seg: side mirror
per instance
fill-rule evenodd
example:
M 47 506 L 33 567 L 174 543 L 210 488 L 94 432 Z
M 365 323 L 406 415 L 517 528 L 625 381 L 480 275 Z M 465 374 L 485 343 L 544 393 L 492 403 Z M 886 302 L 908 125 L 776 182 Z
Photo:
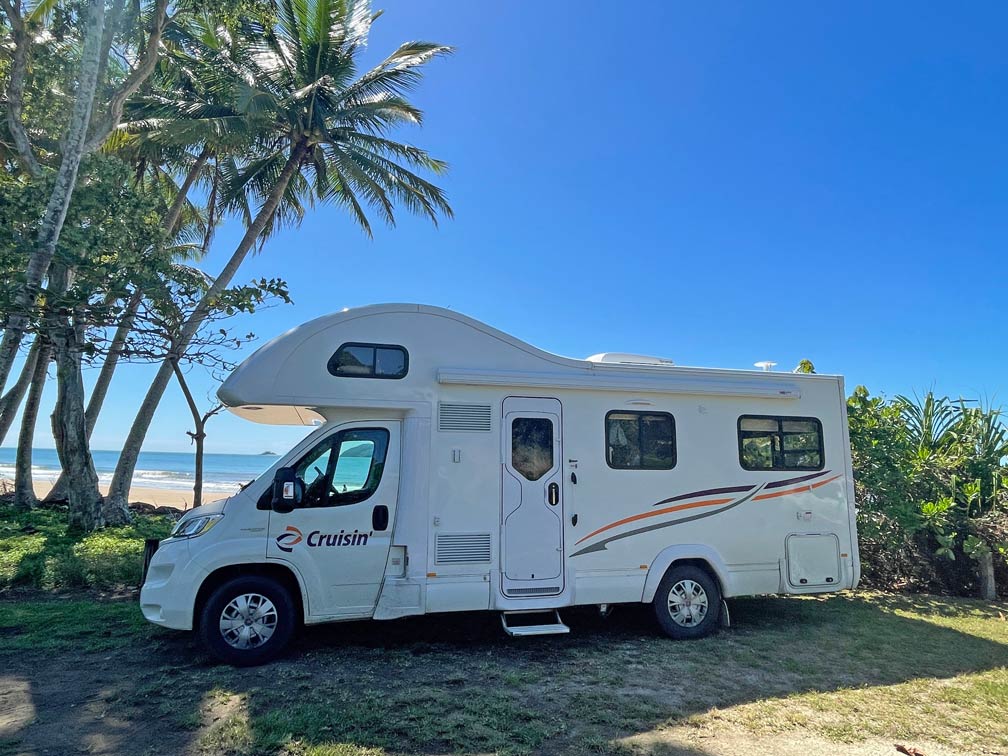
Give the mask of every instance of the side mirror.
M 273 510 L 279 513 L 289 513 L 295 508 L 301 505 L 304 494 L 304 483 L 297 476 L 293 467 L 285 467 L 278 469 L 273 480 L 272 500 L 271 505 Z

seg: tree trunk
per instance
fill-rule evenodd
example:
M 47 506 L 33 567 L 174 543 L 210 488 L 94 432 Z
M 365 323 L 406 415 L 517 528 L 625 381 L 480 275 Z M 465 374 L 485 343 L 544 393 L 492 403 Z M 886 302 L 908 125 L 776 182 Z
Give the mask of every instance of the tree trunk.
M 0 445 L 2 445 L 12 425 L 27 390 L 32 381 L 40 351 L 41 340 L 36 338 L 30 350 L 18 380 L 15 384 L 0 400 Z
M 211 417 L 221 410 L 223 405 L 219 404 L 205 413 L 201 414 L 177 361 L 172 361 L 172 368 L 194 420 L 195 432 L 187 432 L 195 446 L 194 493 L 193 506 L 198 508 L 202 503 L 202 493 L 205 432 L 206 423 Z
M 201 506 L 202 502 L 204 444 L 206 435 L 203 422 L 198 422 L 195 433 L 191 434 L 195 445 L 194 495 L 194 507 Z
M 90 440 L 128 336 L 131 331 L 144 296 L 141 288 L 137 287 L 131 296 L 118 326 L 88 402 L 85 414 L 87 439 Z M 165 226 L 171 235 L 177 234 L 186 197 L 211 154 L 209 148 L 204 148 L 183 181 L 175 198 L 164 219 Z M 63 501 L 67 499 L 67 474 L 62 470 L 59 477 L 47 496 L 45 501 Z
M 85 24 L 84 42 L 78 78 L 77 95 L 63 147 L 63 155 L 33 249 L 29 257 L 24 282 L 18 287 L 12 308 L 7 317 L 3 338 L 0 342 L 0 388 L 5 386 L 29 321 L 28 313 L 35 301 L 53 258 L 75 185 L 90 121 L 100 64 L 105 15 L 105 0 L 89 0 Z
M 307 145 L 299 143 L 293 146 L 289 157 L 267 199 L 219 276 L 203 296 L 194 311 L 186 320 L 173 351 L 162 364 L 146 394 L 125 442 L 110 485 L 109 498 L 113 506 L 125 506 L 139 453 L 155 411 L 172 376 L 174 361 L 184 354 L 193 336 L 208 316 L 211 304 L 230 283 L 238 269 L 274 214 L 290 182 L 299 169 L 302 160 L 307 151 Z
M 174 237 L 178 232 L 188 193 L 211 155 L 210 147 L 205 147 L 202 151 L 179 187 L 178 191 L 164 219 L 164 226 L 170 236 Z
M 981 598 L 987 601 L 995 601 L 997 597 L 993 558 L 992 552 L 988 551 L 976 558 L 977 564 Z
M 90 451 L 86 430 L 82 365 L 82 352 L 83 328 L 71 312 L 61 306 L 60 297 L 70 287 L 72 273 L 64 264 L 54 266 L 50 280 L 50 292 L 47 298 L 48 311 L 44 321 L 47 334 L 52 344 L 56 364 L 57 398 L 52 417 L 52 429 L 62 470 L 67 477 L 68 524 L 71 530 L 90 532 L 103 527 L 106 523 L 102 497 L 98 488 L 98 478 Z
M 53 418 L 53 431 L 58 440 L 57 445 L 62 469 L 68 475 L 67 498 L 69 509 L 69 525 L 71 529 L 91 532 L 105 525 L 101 494 L 98 489 L 98 479 L 89 450 L 85 430 L 84 390 L 80 367 L 80 352 L 71 326 L 56 335 L 55 353 L 56 357 L 58 396 Z
M 86 434 L 89 441 L 91 437 L 128 335 L 132 329 L 138 310 L 143 298 L 143 292 L 137 288 L 131 297 L 118 326 L 88 402 L 85 414 Z M 66 470 L 61 472 L 56 482 L 46 497 L 45 501 L 63 501 L 67 499 L 67 490 L 68 480 Z
M 32 471 L 33 444 L 40 402 L 47 378 L 48 368 L 52 355 L 51 345 L 40 335 L 36 339 L 33 349 L 37 353 L 30 379 L 30 385 L 22 417 L 15 462 L 15 491 L 14 504 L 17 509 L 27 510 L 37 506 L 38 501 L 34 491 Z

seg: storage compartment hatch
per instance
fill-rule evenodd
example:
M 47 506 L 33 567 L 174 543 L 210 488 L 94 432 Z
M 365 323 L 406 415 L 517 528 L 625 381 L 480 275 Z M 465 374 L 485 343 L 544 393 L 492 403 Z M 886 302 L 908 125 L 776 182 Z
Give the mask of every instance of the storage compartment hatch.
M 836 586 L 840 581 L 839 540 L 835 534 L 796 534 L 788 536 L 786 543 L 787 566 L 789 583 L 796 587 L 811 587 Z

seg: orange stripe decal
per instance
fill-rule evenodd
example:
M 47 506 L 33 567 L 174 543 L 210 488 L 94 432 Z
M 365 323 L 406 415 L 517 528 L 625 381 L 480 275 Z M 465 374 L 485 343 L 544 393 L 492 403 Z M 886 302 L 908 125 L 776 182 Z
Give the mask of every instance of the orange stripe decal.
M 575 543 L 576 545 L 598 534 L 621 525 L 647 518 L 678 511 L 705 506 L 710 506 L 727 503 L 733 500 L 732 498 L 720 498 L 669 507 L 640 514 L 628 517 L 602 527 L 585 536 Z
M 809 485 L 804 485 L 789 489 L 759 495 L 754 497 L 754 501 L 765 500 L 800 492 L 810 491 L 838 479 L 842 475 L 838 475 Z
M 711 499 L 673 506 L 647 512 L 627 517 L 604 526 L 588 534 L 577 541 L 575 546 L 599 534 L 616 527 L 643 519 L 694 508 L 719 505 L 735 501 L 734 497 Z M 783 490 L 766 493 L 753 497 L 753 501 L 767 500 L 796 493 L 811 491 L 839 479 L 843 475 L 837 475 L 811 484 L 807 484 Z

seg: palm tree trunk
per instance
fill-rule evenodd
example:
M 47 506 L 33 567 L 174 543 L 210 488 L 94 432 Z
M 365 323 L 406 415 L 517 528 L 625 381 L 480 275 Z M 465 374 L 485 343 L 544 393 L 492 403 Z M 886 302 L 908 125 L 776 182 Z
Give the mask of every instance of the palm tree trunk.
M 143 291 L 137 287 L 131 296 L 118 326 L 88 402 L 85 416 L 87 437 L 90 439 L 98 418 L 127 339 L 132 329 L 141 303 L 143 299 Z
M 40 352 L 41 340 L 36 338 L 30 350 L 18 380 L 0 400 L 0 445 L 2 445 L 18 411 L 35 373 L 35 368 Z
M 12 308 L 7 317 L 3 338 L 0 342 L 0 388 L 5 386 L 28 325 L 28 313 L 33 305 L 53 258 L 75 185 L 90 121 L 100 64 L 105 15 L 105 0 L 89 0 L 85 26 L 84 43 L 79 72 L 76 98 L 67 133 L 63 145 L 63 155 L 33 249 L 29 257 L 24 281 L 18 288 Z
M 178 232 L 183 209 L 189 192 L 212 153 L 207 145 L 199 155 L 180 186 L 170 207 L 164 219 L 164 227 L 173 238 Z
M 22 417 L 15 462 L 15 489 L 14 504 L 16 508 L 24 510 L 34 508 L 38 502 L 33 486 L 32 467 L 33 444 L 40 402 L 47 378 L 48 368 L 52 355 L 52 348 L 44 336 L 38 335 L 32 350 L 37 348 L 36 357 L 29 381 L 30 385 Z
M 211 304 L 230 283 L 245 258 L 273 216 L 290 182 L 296 174 L 307 151 L 307 144 L 298 143 L 292 146 L 291 153 L 267 199 L 224 268 L 204 295 L 193 312 L 186 320 L 171 354 L 164 360 L 143 401 L 125 442 L 111 482 L 108 497 L 112 506 L 125 507 L 140 449 L 161 398 L 173 374 L 173 362 L 184 354 L 196 332 L 208 316 Z

